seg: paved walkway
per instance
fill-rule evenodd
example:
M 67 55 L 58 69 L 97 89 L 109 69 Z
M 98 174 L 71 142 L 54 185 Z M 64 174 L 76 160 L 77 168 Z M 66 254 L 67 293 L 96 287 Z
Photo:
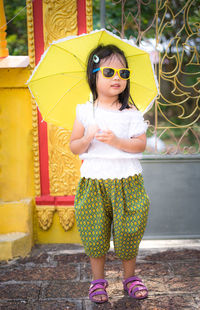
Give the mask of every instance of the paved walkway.
M 8 262 L 0 262 L 0 310 L 15 310 L 77 310 L 110 309 L 161 310 L 200 309 L 200 242 L 197 240 L 194 246 L 190 242 L 180 244 L 167 242 L 157 243 L 158 247 L 154 247 L 155 244 L 147 241 L 144 247 L 145 241 L 141 246 L 137 261 L 137 267 L 136 274 L 141 277 L 149 289 L 149 295 L 148 299 L 141 301 L 131 299 L 123 293 L 121 280 L 122 276 L 121 262 L 115 256 L 112 250 L 108 253 L 106 267 L 106 278 L 109 282 L 108 292 L 110 297 L 108 303 L 101 305 L 97 305 L 90 302 L 87 297 L 90 280 L 90 268 L 89 261 L 83 252 L 82 247 L 74 245 L 36 245 L 29 256 L 23 259 L 15 259 Z

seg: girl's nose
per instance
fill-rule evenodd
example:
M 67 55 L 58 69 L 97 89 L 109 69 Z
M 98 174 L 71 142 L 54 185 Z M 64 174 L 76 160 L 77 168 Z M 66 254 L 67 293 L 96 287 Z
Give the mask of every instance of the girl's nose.
M 114 74 L 114 79 L 116 80 L 120 79 L 118 73 L 116 72 L 115 76 Z

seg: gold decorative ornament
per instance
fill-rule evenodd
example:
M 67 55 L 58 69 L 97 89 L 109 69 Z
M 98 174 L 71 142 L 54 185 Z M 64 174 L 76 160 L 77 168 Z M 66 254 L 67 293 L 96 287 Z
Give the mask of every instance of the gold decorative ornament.
M 53 217 L 55 212 L 57 211 L 58 213 L 60 223 L 64 229 L 66 231 L 67 231 L 72 228 L 75 222 L 75 213 L 74 208 L 66 206 L 45 206 L 37 205 L 36 208 L 37 220 L 41 229 L 45 231 L 47 231 L 51 226 L 53 222 Z
M 80 177 L 80 170 L 81 162 L 78 156 L 73 154 L 70 150 L 69 145 L 71 131 L 65 130 L 50 124 L 48 126 L 49 139 L 48 137 L 49 157 L 49 165 L 50 187 L 50 191 L 51 195 L 61 195 L 59 196 L 68 195 L 75 195 L 76 188 Z
M 41 229 L 46 231 L 47 230 L 51 227 L 53 220 L 53 215 L 55 211 L 55 206 L 36 206 L 37 217 L 39 225 Z
M 27 9 L 26 7 L 27 13 L 27 26 L 28 44 L 28 48 L 29 60 L 29 64 L 32 70 L 34 69 L 35 65 L 35 54 L 34 37 L 34 28 L 33 17 L 33 13 L 32 0 L 27 0 Z
M 38 116 L 37 107 L 34 99 L 31 96 L 32 112 L 32 134 L 33 140 L 32 144 L 33 148 L 34 168 L 34 177 L 35 195 L 39 197 L 41 193 L 40 188 L 40 170 L 39 149 L 38 128 Z M 33 13 L 32 0 L 27 0 L 27 22 L 28 44 L 29 62 L 30 70 L 30 74 L 31 74 L 35 66 L 35 53 L 34 36 L 34 32 Z
M 75 222 L 75 213 L 74 209 L 64 206 L 57 206 L 56 208 L 58 212 L 60 223 L 64 229 L 66 231 L 67 231 L 72 228 Z
M 86 0 L 86 23 L 87 33 L 91 32 L 93 29 L 93 15 L 92 4 L 92 0 Z
M 58 1 L 44 0 L 43 3 L 43 10 L 44 30 L 44 34 L 45 50 L 51 42 L 70 35 L 77 35 L 78 31 L 77 18 L 77 0 L 62 0 Z

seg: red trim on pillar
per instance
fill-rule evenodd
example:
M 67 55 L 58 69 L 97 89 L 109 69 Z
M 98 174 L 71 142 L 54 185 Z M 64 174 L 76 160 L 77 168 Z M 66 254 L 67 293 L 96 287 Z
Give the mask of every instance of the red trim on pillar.
M 49 176 L 48 161 L 48 146 L 47 129 L 47 125 L 45 121 L 41 123 L 42 117 L 39 111 L 38 112 L 38 124 L 39 146 L 40 168 L 40 176 L 41 192 L 41 196 L 44 195 L 48 195 L 50 192 Z M 42 0 L 35 0 L 37 1 L 33 1 L 33 11 L 34 31 L 35 53 L 35 58 L 36 66 L 39 61 L 44 51 L 44 45 L 43 22 L 43 15 Z
M 33 15 L 34 29 L 34 33 L 35 51 L 35 58 L 36 66 L 39 61 L 41 56 L 44 51 L 43 26 L 43 15 L 42 4 L 42 0 L 35 0 L 37 1 L 33 1 Z
M 73 196 L 56 196 L 55 199 L 55 205 L 58 206 L 64 205 L 67 206 L 72 206 L 74 205 L 74 201 L 75 197 Z
M 56 196 L 44 195 L 40 197 L 36 197 L 36 205 L 45 205 L 66 206 L 73 206 L 74 204 L 74 196 Z
M 39 145 L 40 171 L 41 196 L 36 198 L 36 205 L 64 205 L 68 206 L 70 205 L 74 205 L 74 196 L 50 196 L 49 170 L 48 167 L 49 164 L 48 159 L 48 148 L 47 125 L 46 121 L 41 123 L 42 117 L 38 109 L 38 125 Z M 34 30 L 35 52 L 35 59 L 37 65 L 44 51 L 44 45 L 43 22 L 43 15 L 42 0 L 34 0 L 33 3 L 33 10 Z M 77 0 L 77 16 L 78 30 L 78 34 L 87 33 L 86 12 L 86 0 Z
M 48 195 L 45 196 L 44 194 L 43 196 L 39 197 L 37 197 L 35 198 L 36 204 L 37 205 L 54 205 L 55 203 L 55 197 Z
M 87 33 L 86 16 L 86 0 L 77 0 L 77 14 L 78 30 L 78 34 Z

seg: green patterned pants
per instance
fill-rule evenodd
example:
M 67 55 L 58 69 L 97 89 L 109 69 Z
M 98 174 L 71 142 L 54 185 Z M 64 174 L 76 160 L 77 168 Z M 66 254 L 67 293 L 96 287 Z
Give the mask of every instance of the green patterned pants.
M 100 257 L 106 254 L 110 247 L 111 229 L 111 223 L 112 225 L 112 229 L 115 252 L 117 256 L 123 260 L 128 260 L 137 256 L 139 245 L 144 233 L 147 221 L 149 205 L 149 199 L 144 189 L 143 178 L 141 174 L 132 177 L 117 179 L 95 179 L 81 178 L 79 182 L 75 199 L 75 211 L 76 219 L 81 238 L 87 255 L 91 257 Z

